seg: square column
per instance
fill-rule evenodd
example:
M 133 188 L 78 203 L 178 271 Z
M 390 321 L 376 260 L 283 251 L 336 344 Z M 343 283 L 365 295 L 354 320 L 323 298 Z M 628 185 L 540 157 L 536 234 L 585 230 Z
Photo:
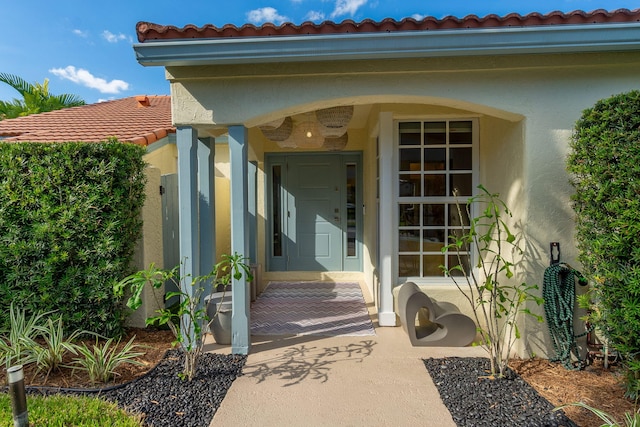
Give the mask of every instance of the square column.
M 193 297 L 192 278 L 200 275 L 200 259 L 198 215 L 199 208 L 198 201 L 199 197 L 198 186 L 197 131 L 190 127 L 177 127 L 176 142 L 178 154 L 178 185 L 180 246 L 180 274 L 183 281 L 186 293 Z M 185 330 L 186 320 L 183 324 L 182 334 L 194 335 L 193 327 Z
M 228 130 L 229 138 L 228 137 L 231 174 L 230 185 L 231 225 L 231 254 L 237 253 L 245 257 L 249 256 L 248 249 L 248 240 L 249 236 L 248 227 L 248 162 L 247 129 L 243 126 L 230 126 Z M 243 274 L 240 280 L 233 279 L 232 284 L 232 354 L 248 354 L 251 346 L 250 334 L 249 307 L 250 297 L 246 280 Z
M 180 246 L 180 276 L 183 280 L 184 290 L 190 297 L 194 297 L 194 290 L 191 285 L 193 278 L 210 272 L 215 264 L 215 221 L 214 158 L 214 141 L 210 138 L 197 139 L 197 131 L 191 127 L 178 127 L 176 138 L 178 154 L 178 185 Z M 211 283 L 205 283 L 201 298 L 211 293 L 212 288 Z M 196 331 L 192 327 L 182 330 L 183 334 L 193 335 Z M 189 325 L 186 318 L 182 325 Z
M 380 326 L 396 326 L 396 318 L 393 301 L 393 281 L 395 277 L 393 270 L 394 249 L 395 247 L 394 237 L 397 227 L 388 226 L 394 224 L 394 213 L 397 209 L 394 205 L 394 186 L 395 180 L 393 174 L 394 144 L 393 117 L 391 112 L 382 112 L 379 116 L 379 143 L 380 169 L 379 174 L 380 188 L 379 201 L 380 205 L 379 214 L 379 239 L 380 263 L 378 267 L 380 272 L 380 298 L 378 310 L 378 320 Z

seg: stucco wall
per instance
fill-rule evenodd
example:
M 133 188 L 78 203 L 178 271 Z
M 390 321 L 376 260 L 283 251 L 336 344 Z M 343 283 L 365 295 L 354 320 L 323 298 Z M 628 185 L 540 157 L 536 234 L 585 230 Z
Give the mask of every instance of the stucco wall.
M 153 262 L 157 268 L 163 268 L 163 236 L 162 197 L 159 190 L 161 183 L 161 176 L 167 174 L 173 174 L 177 172 L 177 152 L 175 143 L 171 143 L 167 137 L 151 145 L 147 153 L 143 158 L 148 165 L 145 171 L 147 182 L 145 189 L 145 203 L 142 210 L 143 228 L 142 237 L 138 243 L 134 255 L 134 268 L 138 270 L 147 269 Z M 146 318 L 154 314 L 155 310 L 163 306 L 164 288 L 153 291 L 147 286 L 142 296 L 143 303 L 141 307 L 133 313 L 126 321 L 129 326 L 144 328 Z
M 215 191 L 216 199 L 215 210 L 216 232 L 216 254 L 219 259 L 221 254 L 229 254 L 231 251 L 231 237 L 229 231 L 231 227 L 230 208 L 230 176 L 229 153 L 228 144 L 215 144 Z
M 164 139 L 153 144 L 149 148 L 148 152 L 144 157 L 146 162 L 160 170 L 162 175 L 177 173 L 177 148 L 175 143 L 170 143 L 166 137 Z M 158 144 L 159 148 L 155 148 L 155 144 Z
M 163 268 L 162 211 L 162 201 L 159 191 L 161 174 L 160 169 L 148 165 L 145 171 L 147 182 L 145 190 L 146 197 L 142 212 L 143 224 L 142 237 L 138 243 L 134 256 L 134 268 L 138 270 L 147 269 L 152 262 L 159 268 Z M 164 294 L 164 289 L 153 290 L 147 286 L 142 295 L 143 304 L 138 310 L 134 311 L 126 321 L 129 326 L 144 328 L 146 318 L 152 315 L 159 307 L 158 301 L 162 305 Z

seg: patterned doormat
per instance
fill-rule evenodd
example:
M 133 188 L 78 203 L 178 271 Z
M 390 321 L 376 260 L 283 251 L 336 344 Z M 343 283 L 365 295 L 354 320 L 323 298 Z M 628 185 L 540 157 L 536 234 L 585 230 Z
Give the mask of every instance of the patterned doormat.
M 256 335 L 293 335 L 350 336 L 359 336 L 376 335 L 360 288 L 359 283 L 307 282 L 271 282 L 266 289 L 257 299 L 251 309 L 251 332 Z

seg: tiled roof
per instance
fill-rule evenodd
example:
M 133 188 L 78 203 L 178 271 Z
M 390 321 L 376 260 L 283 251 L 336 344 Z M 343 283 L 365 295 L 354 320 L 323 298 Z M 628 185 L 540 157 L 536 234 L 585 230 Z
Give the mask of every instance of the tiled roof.
M 471 15 L 461 18 L 450 16 L 440 19 L 429 17 L 419 20 L 408 18 L 398 21 L 389 18 L 378 22 L 369 19 L 358 22 L 348 20 L 338 23 L 327 21 L 320 24 L 308 22 L 298 25 L 289 22 L 279 26 L 269 23 L 257 27 L 248 23 L 240 27 L 228 24 L 220 28 L 209 24 L 202 27 L 187 25 L 181 28 L 173 26 L 142 22 L 137 23 L 137 35 L 140 42 L 157 40 L 250 37 L 360 33 L 462 29 L 535 26 L 578 24 L 640 22 L 640 9 L 631 10 L 623 9 L 608 11 L 600 9 L 591 12 L 577 11 L 566 13 L 557 11 L 546 14 L 533 13 L 522 16 L 514 13 L 502 17 L 494 14 L 481 17 Z
M 59 110 L 12 119 L 0 120 L 0 141 L 57 142 L 81 141 L 86 142 L 101 142 L 114 135 L 119 141 L 130 142 L 146 146 L 164 137 L 169 133 L 174 133 L 175 129 L 172 125 L 170 96 L 137 96 Z

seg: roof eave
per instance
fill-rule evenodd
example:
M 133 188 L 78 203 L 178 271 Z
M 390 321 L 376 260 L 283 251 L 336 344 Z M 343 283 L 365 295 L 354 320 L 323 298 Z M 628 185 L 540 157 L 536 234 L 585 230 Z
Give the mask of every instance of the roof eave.
M 311 35 L 306 36 L 245 37 L 217 39 L 177 39 L 170 41 L 151 41 L 133 45 L 139 64 L 147 66 L 177 66 L 287 62 L 368 60 L 377 59 L 395 59 L 425 57 L 456 57 L 487 55 L 505 55 L 535 53 L 560 53 L 640 50 L 640 23 L 629 23 L 493 28 L 346 34 Z

